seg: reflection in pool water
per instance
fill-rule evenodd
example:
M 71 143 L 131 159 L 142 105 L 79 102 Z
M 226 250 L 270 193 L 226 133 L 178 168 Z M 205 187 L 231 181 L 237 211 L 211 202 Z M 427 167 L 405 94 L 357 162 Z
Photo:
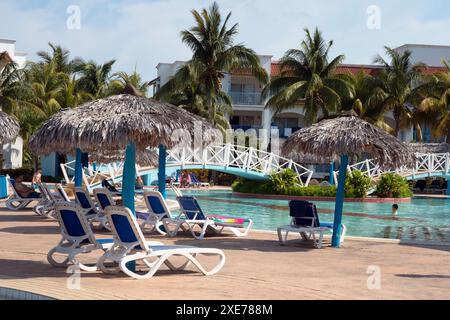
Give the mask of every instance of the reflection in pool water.
M 347 227 L 349 235 L 370 237 L 412 240 L 420 240 L 450 243 L 450 199 L 418 198 L 412 198 L 411 203 L 399 203 L 399 216 L 392 216 L 391 209 L 392 204 L 386 203 L 344 203 L 344 222 Z M 209 214 L 239 215 L 251 217 L 254 221 L 254 229 L 269 230 L 276 230 L 277 226 L 289 223 L 287 200 L 275 200 L 253 199 L 234 197 L 230 191 L 182 191 L 187 195 L 196 195 L 203 209 Z M 323 202 L 313 201 L 317 207 L 322 221 L 333 221 L 334 202 Z M 169 193 L 169 197 L 173 199 L 174 195 Z

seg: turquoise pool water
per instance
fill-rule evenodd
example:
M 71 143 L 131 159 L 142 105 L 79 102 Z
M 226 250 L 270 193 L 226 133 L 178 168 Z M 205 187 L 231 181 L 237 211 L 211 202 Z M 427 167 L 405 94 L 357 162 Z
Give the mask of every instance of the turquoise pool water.
M 397 217 L 393 217 L 391 213 L 392 204 L 376 203 L 345 203 L 343 220 L 348 230 L 348 235 L 357 236 L 440 242 L 450 243 L 450 199 L 413 198 L 411 203 L 399 203 L 399 213 Z M 209 214 L 240 215 L 249 217 L 254 220 L 254 229 L 267 230 L 275 230 L 279 226 L 290 222 L 287 201 L 279 200 L 246 199 L 233 196 L 231 192 L 225 191 L 182 191 L 187 195 L 195 195 L 204 210 Z M 322 222 L 333 221 L 334 202 L 315 202 Z M 173 197 L 169 192 L 169 197 Z

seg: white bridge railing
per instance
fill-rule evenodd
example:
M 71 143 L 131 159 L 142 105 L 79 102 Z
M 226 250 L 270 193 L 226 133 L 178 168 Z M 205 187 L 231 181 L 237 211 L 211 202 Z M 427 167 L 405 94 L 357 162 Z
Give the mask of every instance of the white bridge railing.
M 177 149 L 168 150 L 166 160 L 166 167 L 178 167 L 181 169 L 191 166 L 200 166 L 207 169 L 214 169 L 250 177 L 252 175 L 263 177 L 280 172 L 285 169 L 291 169 L 296 173 L 299 185 L 307 187 L 313 174 L 313 171 L 291 160 L 280 156 L 273 153 L 260 150 L 250 147 L 239 146 L 230 144 L 209 146 L 203 149 L 196 149 L 188 147 Z M 92 168 L 84 168 L 83 173 L 83 181 L 89 189 L 100 182 L 104 179 L 110 179 L 115 183 L 121 180 L 123 169 L 123 163 L 108 164 L 102 172 L 93 170 Z M 73 183 L 73 178 L 69 177 L 68 170 L 74 171 L 74 161 L 64 164 L 60 164 L 65 180 Z M 137 166 L 137 172 L 142 174 L 154 168 L 152 167 L 141 167 Z
M 450 153 L 429 154 L 420 153 L 416 153 L 416 162 L 415 167 L 410 167 L 404 166 L 395 170 L 381 170 L 377 163 L 370 159 L 348 166 L 348 173 L 357 170 L 361 171 L 373 180 L 377 180 L 383 174 L 393 172 L 397 173 L 406 178 L 413 178 L 418 174 L 443 175 L 450 174 Z M 337 181 L 339 171 L 334 171 L 335 181 Z

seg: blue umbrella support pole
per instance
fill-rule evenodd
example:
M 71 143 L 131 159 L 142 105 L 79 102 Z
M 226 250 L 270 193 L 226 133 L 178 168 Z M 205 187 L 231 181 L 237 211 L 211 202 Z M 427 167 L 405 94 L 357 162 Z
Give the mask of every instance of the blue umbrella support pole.
M 330 162 L 329 173 L 329 181 L 330 185 L 334 185 L 335 184 L 334 179 L 334 162 Z
M 74 181 L 75 187 L 82 187 L 82 151 L 78 148 L 77 147 L 76 152 L 75 168 Z
M 135 216 L 135 201 L 134 197 L 135 193 L 136 168 L 136 145 L 133 143 L 129 143 L 126 148 L 126 155 L 123 172 L 122 191 L 123 205 L 131 210 L 131 211 Z
M 123 205 L 129 209 L 133 215 L 136 215 L 135 206 L 135 201 L 134 197 L 135 193 L 136 166 L 136 147 L 135 143 L 129 143 L 126 148 L 126 155 L 123 172 L 122 183 L 122 193 Z M 127 268 L 131 270 L 131 271 L 135 271 L 136 265 L 134 261 L 127 263 Z
M 158 187 L 159 191 L 165 200 L 166 196 L 166 147 L 160 144 L 159 149 L 159 157 L 158 178 Z
M 349 158 L 348 160 L 348 155 L 342 155 L 340 161 L 340 165 L 338 181 L 338 187 L 335 204 L 335 210 L 333 228 L 332 243 L 332 247 L 339 248 L 340 244 L 342 228 L 342 224 L 343 206 L 345 194 L 345 183 L 347 171 L 348 164 Z

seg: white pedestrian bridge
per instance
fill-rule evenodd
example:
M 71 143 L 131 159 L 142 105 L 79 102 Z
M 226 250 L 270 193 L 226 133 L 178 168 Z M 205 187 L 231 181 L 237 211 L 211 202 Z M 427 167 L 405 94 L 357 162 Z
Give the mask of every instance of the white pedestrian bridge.
M 166 158 L 166 168 L 175 170 L 184 169 L 207 169 L 231 174 L 253 180 L 268 180 L 270 175 L 278 173 L 286 169 L 291 169 L 296 173 L 299 186 L 308 186 L 314 172 L 306 166 L 289 159 L 270 152 L 259 150 L 255 148 L 228 144 L 222 144 L 200 149 L 195 149 L 188 147 L 175 150 L 168 150 Z M 417 180 L 429 177 L 440 177 L 450 180 L 450 153 L 416 153 L 417 160 L 414 167 L 405 166 L 396 170 L 382 170 L 375 161 L 368 159 L 348 167 L 349 172 L 356 170 L 362 171 L 374 181 L 380 178 L 383 173 L 395 172 L 409 180 Z M 90 191 L 100 185 L 103 179 L 109 179 L 116 183 L 121 181 L 123 169 L 123 163 L 113 163 L 99 166 L 95 171 L 91 166 L 83 169 L 83 180 Z M 75 162 L 72 161 L 61 165 L 64 178 L 67 182 L 72 183 Z M 142 167 L 137 166 L 137 172 L 139 176 L 154 175 L 158 170 L 156 166 Z M 334 173 L 337 182 L 338 171 Z

